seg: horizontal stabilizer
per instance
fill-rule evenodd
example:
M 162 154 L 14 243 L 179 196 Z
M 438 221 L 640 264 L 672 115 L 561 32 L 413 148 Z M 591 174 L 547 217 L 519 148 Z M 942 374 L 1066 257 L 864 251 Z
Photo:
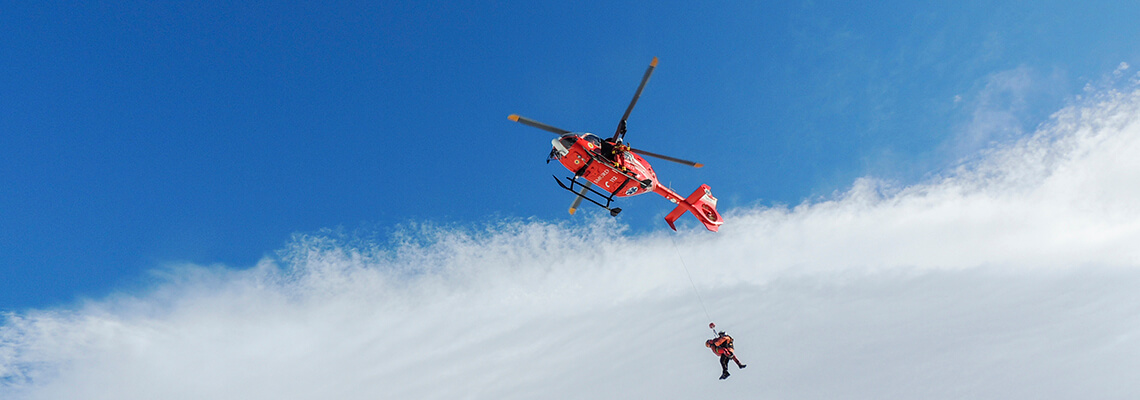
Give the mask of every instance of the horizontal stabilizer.
M 711 193 L 711 188 L 707 185 L 703 184 L 688 197 L 678 204 L 676 208 L 665 217 L 666 221 L 673 230 L 676 230 L 674 222 L 682 216 L 686 211 L 690 212 L 709 230 L 714 232 L 718 231 L 719 226 L 723 224 L 723 220 L 716 208 L 717 200 Z

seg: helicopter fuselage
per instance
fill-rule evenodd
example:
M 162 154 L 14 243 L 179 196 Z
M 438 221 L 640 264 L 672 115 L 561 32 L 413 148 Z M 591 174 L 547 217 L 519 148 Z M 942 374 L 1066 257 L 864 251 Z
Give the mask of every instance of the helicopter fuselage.
M 552 159 L 556 159 L 579 179 L 585 179 L 602 190 L 618 197 L 628 197 L 655 191 L 659 185 L 654 171 L 648 162 L 622 145 L 609 142 L 590 133 L 570 133 L 553 140 Z

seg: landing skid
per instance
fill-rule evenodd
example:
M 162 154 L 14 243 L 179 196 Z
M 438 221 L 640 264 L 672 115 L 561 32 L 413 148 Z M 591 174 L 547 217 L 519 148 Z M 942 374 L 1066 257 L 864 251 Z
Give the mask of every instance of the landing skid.
M 583 185 L 577 181 L 577 176 L 564 178 L 569 182 L 568 186 L 555 176 L 553 176 L 557 184 L 564 189 L 610 212 L 610 215 L 616 217 L 623 209 L 615 207 L 610 207 L 614 199 L 614 193 L 605 194 L 596 190 L 591 186 Z M 585 191 L 591 192 L 606 202 L 603 205 L 600 200 L 596 200 L 589 196 L 585 195 Z M 575 191 L 576 187 L 581 189 Z

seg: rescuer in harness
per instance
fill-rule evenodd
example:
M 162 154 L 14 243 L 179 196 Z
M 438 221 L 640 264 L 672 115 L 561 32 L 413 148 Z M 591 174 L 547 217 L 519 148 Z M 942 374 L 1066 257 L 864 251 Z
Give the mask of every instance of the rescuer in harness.
M 719 379 L 723 380 L 729 377 L 728 366 L 729 359 L 734 361 L 738 366 L 741 370 L 747 366 L 741 363 L 734 354 L 732 337 L 728 335 L 723 331 L 717 332 L 717 337 L 706 341 L 706 347 L 710 348 L 714 353 L 720 356 L 720 363 L 722 367 L 722 374 Z M 714 326 L 710 323 L 710 327 Z

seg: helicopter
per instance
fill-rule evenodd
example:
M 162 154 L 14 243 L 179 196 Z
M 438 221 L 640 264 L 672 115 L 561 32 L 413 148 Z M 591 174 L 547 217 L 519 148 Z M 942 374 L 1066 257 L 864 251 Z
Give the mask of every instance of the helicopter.
M 671 189 L 661 184 L 650 164 L 642 156 L 651 157 L 700 168 L 703 164 L 629 147 L 624 141 L 629 117 L 658 63 L 658 58 L 654 57 L 644 75 L 613 136 L 606 139 L 587 132 L 573 132 L 514 114 L 507 116 L 509 120 L 556 134 L 558 138 L 552 140 L 552 149 L 547 159 L 547 163 L 555 159 L 572 173 L 571 177 L 554 178 L 558 185 L 576 196 L 569 209 L 569 214 L 574 214 L 584 199 L 610 212 L 611 216 L 617 216 L 623 209 L 612 206 L 616 197 L 628 197 L 653 192 L 678 205 L 664 218 L 669 226 L 676 232 L 675 222 L 688 210 L 710 231 L 716 232 L 724 222 L 716 207 L 717 201 L 707 184 L 703 184 L 687 197 L 683 197 Z

